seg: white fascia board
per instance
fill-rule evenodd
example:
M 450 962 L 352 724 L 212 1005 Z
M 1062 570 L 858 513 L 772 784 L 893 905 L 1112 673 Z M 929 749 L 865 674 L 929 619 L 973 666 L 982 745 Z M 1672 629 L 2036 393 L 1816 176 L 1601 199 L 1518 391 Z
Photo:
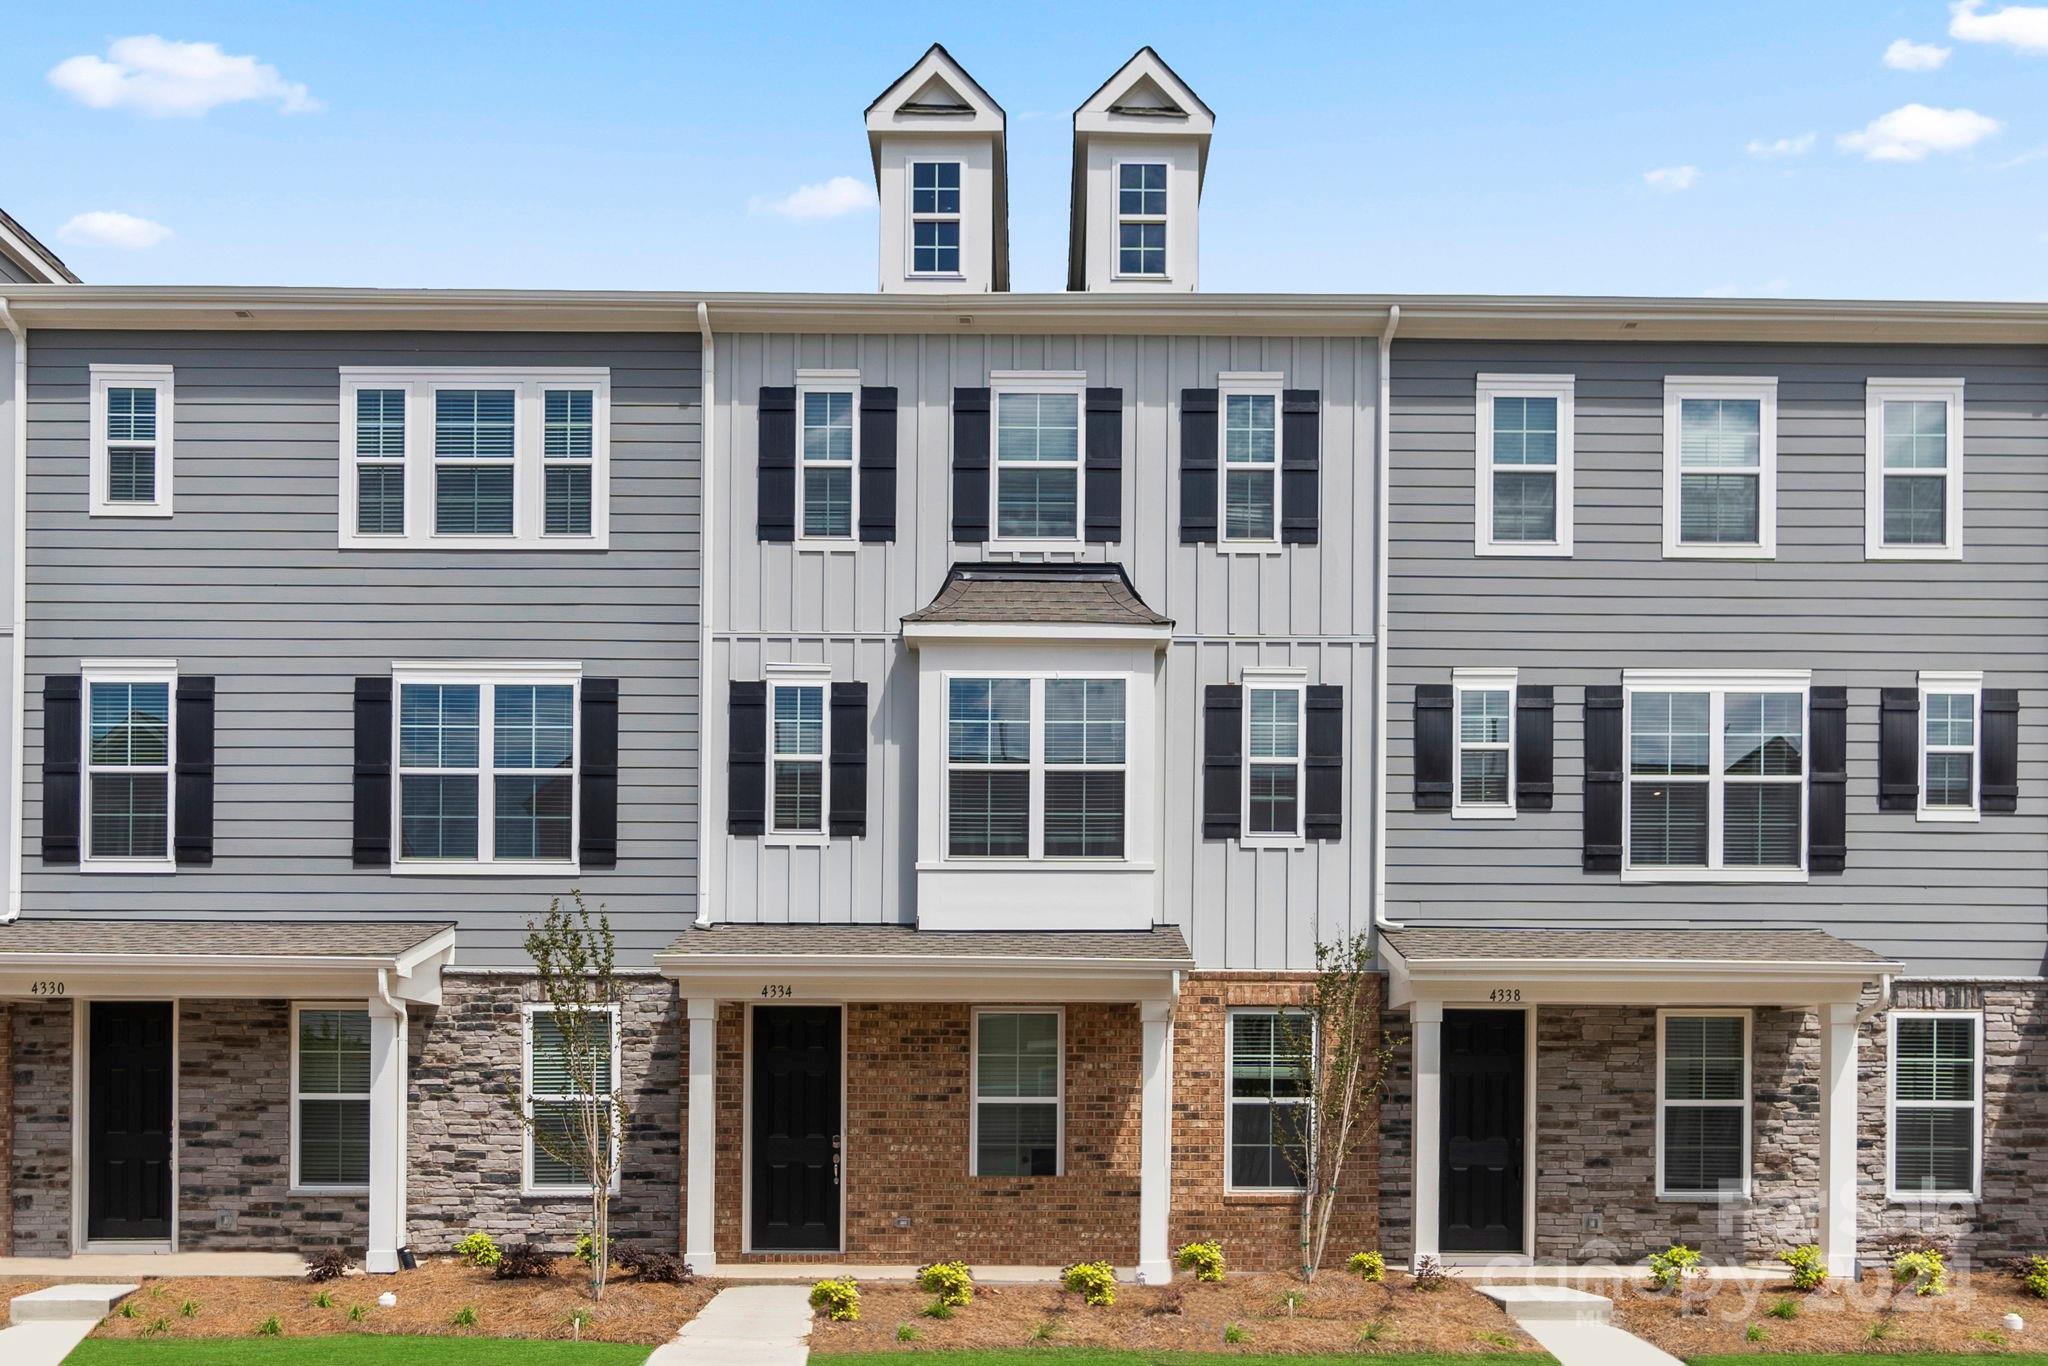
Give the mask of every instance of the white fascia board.
M 1173 1001 L 1188 963 L 1061 959 L 989 959 L 844 957 L 800 955 L 720 956 L 716 959 L 655 955 L 661 974 L 675 982 L 682 998 L 758 1000 L 765 985 L 776 986 L 776 1002 L 931 1001 L 991 1003 Z
M 905 623 L 902 632 L 904 642 L 914 648 L 926 642 L 968 641 L 1004 642 L 1021 644 L 1106 643 L 1151 644 L 1162 649 L 1171 637 L 1171 626 L 1052 625 L 1033 623 Z

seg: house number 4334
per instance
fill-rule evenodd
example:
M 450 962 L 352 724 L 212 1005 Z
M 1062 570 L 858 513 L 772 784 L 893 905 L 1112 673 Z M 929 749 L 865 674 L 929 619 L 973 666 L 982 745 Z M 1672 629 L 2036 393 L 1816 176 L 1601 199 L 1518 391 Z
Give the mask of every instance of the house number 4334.
M 760 987 L 760 997 L 765 998 L 789 998 L 794 995 L 793 986 L 786 984 L 767 984 Z

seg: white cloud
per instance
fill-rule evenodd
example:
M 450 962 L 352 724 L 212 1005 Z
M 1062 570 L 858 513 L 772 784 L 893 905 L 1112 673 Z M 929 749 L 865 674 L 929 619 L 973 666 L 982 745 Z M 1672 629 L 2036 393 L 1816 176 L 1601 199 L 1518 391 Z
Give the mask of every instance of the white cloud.
M 59 238 L 68 243 L 132 250 L 147 249 L 173 235 L 170 228 L 147 219 L 115 211 L 89 211 L 74 216 L 58 230 Z
M 804 185 L 783 196 L 755 196 L 749 200 L 749 213 L 770 213 L 798 220 L 832 218 L 870 210 L 876 206 L 876 195 L 865 182 L 850 176 L 836 176 L 824 182 Z
M 2048 55 L 2048 5 L 2007 5 L 1990 14 L 1981 14 L 1983 0 L 1956 0 L 1951 6 L 1950 36 L 1963 41 L 2003 44 L 2025 52 Z
M 1786 157 L 1803 155 L 1812 149 L 1817 140 L 1817 133 L 1807 132 L 1799 135 L 1768 140 L 1764 139 L 1752 139 L 1746 145 L 1746 151 L 1753 156 L 1764 157 Z
M 1883 60 L 1886 66 L 1895 70 L 1919 72 L 1939 69 L 1946 63 L 1951 53 L 1951 49 L 1931 44 L 1922 44 L 1902 38 L 1893 41 L 1885 50 Z
M 2002 122 L 1967 109 L 1941 109 L 1914 103 L 1900 107 L 1870 122 L 1860 131 L 1839 135 L 1838 146 L 1874 161 L 1921 161 L 1931 153 L 1950 153 L 1965 150 L 2001 130 Z
M 285 80 L 276 68 L 253 57 L 226 54 L 215 43 L 173 41 L 154 35 L 136 35 L 112 41 L 105 58 L 88 54 L 68 58 L 46 73 L 51 84 L 91 108 L 127 108 L 151 117 L 200 117 L 218 106 L 250 101 L 276 104 L 282 113 L 314 112 L 322 107 L 303 84 Z
M 1655 169 L 1645 172 L 1643 176 L 1645 183 L 1656 189 L 1667 192 L 1677 192 L 1690 189 L 1701 177 L 1700 169 L 1690 164 Z

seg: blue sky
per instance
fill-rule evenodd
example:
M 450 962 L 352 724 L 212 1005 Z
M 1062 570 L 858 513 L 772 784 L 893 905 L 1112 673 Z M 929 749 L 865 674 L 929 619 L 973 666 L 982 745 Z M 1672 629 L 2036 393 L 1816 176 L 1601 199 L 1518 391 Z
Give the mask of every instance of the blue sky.
M 794 218 L 773 207 L 793 191 L 848 176 L 872 184 L 860 111 L 933 40 L 942 41 L 1009 111 L 1014 287 L 1062 288 L 1072 109 L 1140 45 L 1152 43 L 1219 115 L 1202 211 L 1204 289 L 2048 299 L 2048 4 L 1929 0 L 1840 3 L 1234 5 L 842 5 L 30 4 L 11 5 L 0 50 L 0 203 L 93 281 L 483 287 L 872 290 L 874 211 Z

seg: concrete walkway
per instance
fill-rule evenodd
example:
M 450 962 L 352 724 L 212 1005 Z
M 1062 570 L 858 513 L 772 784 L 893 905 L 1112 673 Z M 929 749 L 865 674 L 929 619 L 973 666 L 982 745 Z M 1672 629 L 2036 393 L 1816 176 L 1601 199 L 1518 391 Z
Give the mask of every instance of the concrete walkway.
M 9 1366 L 59 1366 L 116 1303 L 136 1290 L 135 1284 L 65 1284 L 17 1296 L 10 1301 L 10 1326 L 0 1332 L 0 1361 Z
M 673 1341 L 660 1347 L 649 1358 L 648 1366 L 806 1366 L 812 1313 L 808 1303 L 809 1287 L 793 1285 L 740 1285 L 722 1289 Z
M 1478 1293 L 1498 1304 L 1519 1327 L 1555 1357 L 1560 1366 L 1684 1366 L 1680 1361 L 1641 1339 L 1611 1325 L 1612 1302 L 1607 1298 L 1560 1286 L 1532 1284 L 1480 1284 L 1473 1287 Z
M 109 1279 L 131 1281 L 141 1278 L 186 1277 L 299 1277 L 305 1273 L 305 1259 L 297 1254 L 253 1252 L 183 1252 L 179 1253 L 104 1253 L 57 1257 L 0 1257 L 0 1277 L 78 1280 Z

